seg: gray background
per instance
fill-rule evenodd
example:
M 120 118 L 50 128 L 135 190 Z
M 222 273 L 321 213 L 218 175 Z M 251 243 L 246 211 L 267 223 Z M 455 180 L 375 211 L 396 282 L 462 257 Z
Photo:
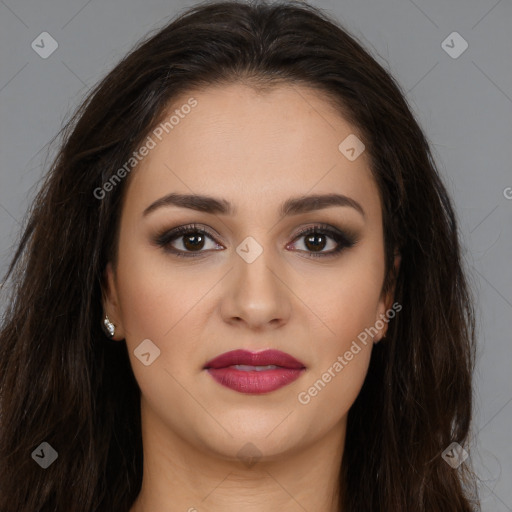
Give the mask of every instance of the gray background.
M 479 476 L 483 510 L 487 512 L 512 511 L 512 394 L 511 359 L 512 274 L 510 270 L 512 230 L 512 73 L 510 62 L 512 44 L 512 2 L 508 0 L 443 0 L 317 0 L 311 2 L 333 14 L 398 79 L 429 139 L 458 213 L 464 254 L 476 297 L 479 326 L 478 367 L 475 380 L 476 404 L 473 443 L 470 447 L 470 457 Z M 60 129 L 62 123 L 91 87 L 145 34 L 195 2 L 191 1 L 138 0 L 101 2 L 97 0 L 0 0 L 1 66 L 0 90 L 1 134 L 0 211 L 0 271 L 5 271 L 22 220 L 39 180 L 47 167 L 48 143 Z M 48 32 L 58 43 L 58 49 L 46 59 L 41 58 L 30 45 L 43 32 Z M 455 30 L 468 42 L 468 49 L 455 59 L 442 48 L 442 42 Z M 462 48 L 459 42 L 448 38 L 452 53 Z

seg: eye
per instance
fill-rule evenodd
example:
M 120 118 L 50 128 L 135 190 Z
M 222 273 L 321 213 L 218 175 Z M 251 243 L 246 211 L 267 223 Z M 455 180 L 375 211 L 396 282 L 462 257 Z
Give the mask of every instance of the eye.
M 166 251 L 181 257 L 196 257 L 201 253 L 206 252 L 202 250 L 205 246 L 207 239 L 209 239 L 215 243 L 213 245 L 221 246 L 215 242 L 214 236 L 206 230 L 194 224 L 189 225 L 180 226 L 169 231 L 166 231 L 156 236 L 155 243 L 160 246 Z M 178 241 L 178 247 L 174 247 L 173 242 Z
M 305 248 L 300 251 L 305 252 L 308 257 L 330 257 L 336 255 L 346 248 L 352 247 L 357 241 L 353 233 L 344 232 L 330 226 L 322 224 L 302 229 L 294 240 L 303 239 L 302 244 Z M 323 250 L 330 245 L 331 249 L 327 251 Z
M 172 229 L 159 234 L 154 238 L 154 242 L 168 252 L 180 257 L 197 257 L 208 250 L 204 250 L 209 239 L 212 243 L 214 251 L 225 248 L 216 242 L 214 235 L 207 230 L 195 224 L 190 224 Z M 298 251 L 306 253 L 308 257 L 329 257 L 334 256 L 346 248 L 352 247 L 357 242 L 355 234 L 339 230 L 328 225 L 322 224 L 304 228 L 295 236 L 294 241 L 303 239 L 302 244 L 305 248 Z M 334 247 L 327 251 L 323 251 L 329 245 Z M 292 242 L 287 248 L 296 245 Z

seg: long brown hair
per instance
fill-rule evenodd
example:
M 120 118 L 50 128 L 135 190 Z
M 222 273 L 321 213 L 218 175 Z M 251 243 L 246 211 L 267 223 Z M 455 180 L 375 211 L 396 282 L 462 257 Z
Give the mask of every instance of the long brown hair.
M 139 404 L 140 396 L 124 343 L 110 343 L 102 330 L 102 276 L 107 262 L 116 258 L 117 237 L 125 179 L 99 201 L 93 193 L 118 171 L 158 123 L 171 99 L 193 88 L 240 81 L 259 88 L 281 83 L 310 85 L 325 94 L 362 133 L 382 202 L 387 288 L 396 276 L 395 300 L 404 308 L 389 325 L 387 337 L 375 346 L 364 386 L 350 411 L 340 481 L 344 512 L 463 512 L 478 505 L 476 497 L 469 497 L 475 480 L 467 461 L 454 470 L 440 455 L 453 441 L 466 445 L 471 421 L 475 331 L 472 300 L 460 253 L 456 217 L 449 196 L 439 176 L 427 142 L 395 81 L 344 29 L 318 9 L 301 2 L 273 3 L 216 2 L 197 5 L 138 45 L 93 90 L 63 130 L 63 144 L 34 201 L 6 277 L 10 295 L 0 334 L 0 510 L 7 512 L 61 511 L 84 512 L 127 512 L 139 492 L 142 479 L 142 446 Z M 45 441 L 59 453 L 56 461 L 44 470 L 30 456 Z M 398 275 L 392 276 L 394 249 L 399 248 L 402 258 Z

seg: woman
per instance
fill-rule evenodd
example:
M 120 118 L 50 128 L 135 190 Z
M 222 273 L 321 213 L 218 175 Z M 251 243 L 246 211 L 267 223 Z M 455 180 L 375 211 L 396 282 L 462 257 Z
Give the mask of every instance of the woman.
M 12 279 L 12 296 L 0 333 L 0 510 L 11 511 L 242 511 L 470 511 L 477 505 L 466 451 L 472 412 L 471 379 L 474 349 L 474 314 L 460 255 L 455 214 L 423 134 L 393 79 L 354 39 L 320 11 L 301 2 L 277 4 L 225 2 L 197 5 L 137 47 L 95 88 L 66 128 L 63 145 L 35 202 L 7 276 Z

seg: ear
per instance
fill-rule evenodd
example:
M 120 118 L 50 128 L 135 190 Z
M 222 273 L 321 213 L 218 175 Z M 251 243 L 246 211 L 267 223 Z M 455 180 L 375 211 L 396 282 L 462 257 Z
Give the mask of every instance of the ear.
M 122 317 L 119 304 L 115 273 L 114 269 L 110 261 L 105 268 L 102 280 L 102 302 L 104 315 L 108 315 L 110 321 L 114 324 L 115 328 L 114 340 L 120 340 L 124 339 L 125 335 L 122 323 Z
M 385 313 L 391 309 L 393 303 L 397 276 L 399 271 L 401 260 L 401 256 L 399 252 L 395 250 L 392 280 L 391 284 L 387 293 L 382 293 L 377 310 L 377 314 L 375 320 L 376 327 L 379 331 L 374 338 L 374 343 L 378 343 L 386 334 L 388 327 L 389 319 Z M 380 325 L 382 328 L 378 329 Z

